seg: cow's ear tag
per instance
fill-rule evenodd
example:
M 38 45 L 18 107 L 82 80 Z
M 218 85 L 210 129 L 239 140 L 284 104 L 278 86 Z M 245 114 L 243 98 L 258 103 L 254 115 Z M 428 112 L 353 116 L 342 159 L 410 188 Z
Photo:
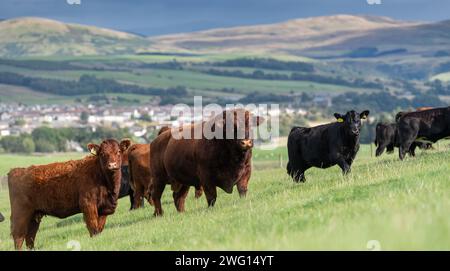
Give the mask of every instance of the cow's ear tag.
M 367 120 L 367 116 L 365 114 L 364 117 L 363 115 L 361 119 L 365 120 L 366 118 Z
M 344 122 L 343 118 L 339 118 L 338 117 L 337 122 L 341 123 Z
M 95 156 L 97 155 L 97 153 L 95 149 L 96 148 L 92 148 L 90 151 L 91 154 Z

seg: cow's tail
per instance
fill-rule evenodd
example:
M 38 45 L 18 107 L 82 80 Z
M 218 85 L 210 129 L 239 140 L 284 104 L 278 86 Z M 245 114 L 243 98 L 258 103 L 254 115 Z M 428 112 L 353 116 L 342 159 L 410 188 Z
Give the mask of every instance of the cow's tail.
M 374 142 L 375 146 L 378 146 L 378 137 L 379 133 L 378 132 L 380 128 L 382 125 L 383 124 L 379 123 L 376 125 L 375 132 L 375 138 Z

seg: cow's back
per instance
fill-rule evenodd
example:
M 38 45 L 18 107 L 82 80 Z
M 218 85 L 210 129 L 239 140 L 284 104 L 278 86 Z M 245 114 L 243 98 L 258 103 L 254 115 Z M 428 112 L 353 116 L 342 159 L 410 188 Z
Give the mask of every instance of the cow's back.
M 422 111 L 411 112 L 404 115 L 398 121 L 399 125 L 399 129 L 401 129 L 402 135 L 408 134 L 412 131 L 417 131 L 417 137 L 423 137 L 429 139 L 427 140 L 436 141 L 449 135 L 450 135 L 450 106 L 445 108 L 435 108 Z

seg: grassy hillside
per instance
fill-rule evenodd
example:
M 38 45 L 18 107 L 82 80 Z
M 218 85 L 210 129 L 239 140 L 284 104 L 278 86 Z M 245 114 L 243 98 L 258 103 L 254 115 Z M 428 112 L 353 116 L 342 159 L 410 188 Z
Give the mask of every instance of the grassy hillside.
M 362 36 L 373 30 L 381 29 L 385 30 L 393 28 L 400 28 L 420 24 L 416 23 L 398 21 L 384 17 L 364 16 L 342 15 L 336 15 L 334 16 L 327 16 L 297 19 L 273 24 L 246 26 L 208 30 L 190 33 L 185 33 L 155 37 L 148 38 L 153 42 L 154 47 L 164 51 L 171 50 L 188 50 L 196 52 L 237 52 L 241 51 L 252 52 L 292 52 L 296 50 L 302 50 L 331 45 L 339 43 L 349 39 Z
M 27 17 L 0 21 L 0 55 L 7 57 L 29 56 L 68 55 L 76 56 L 81 55 L 99 55 L 136 52 L 134 51 L 140 47 L 146 48 L 150 43 L 143 38 L 130 34 L 113 30 L 74 24 L 67 24 L 52 20 L 40 18 Z
M 278 154 L 286 155 L 283 147 L 272 152 L 256 150 L 254 164 L 266 163 L 263 169 L 255 169 L 250 184 L 249 196 L 243 201 L 236 193 L 229 195 L 220 190 L 216 207 L 208 209 L 204 197 L 196 201 L 191 190 L 184 215 L 176 213 L 170 194 L 170 188 L 166 189 L 163 201 L 164 217 L 156 218 L 152 217 L 153 208 L 147 205 L 145 209 L 129 212 L 129 199 L 121 199 L 116 214 L 109 217 L 104 232 L 95 238 L 90 239 L 80 214 L 64 220 L 46 217 L 37 236 L 37 250 L 68 250 L 67 243 L 72 240 L 79 242 L 82 250 L 225 250 L 233 249 L 292 250 L 318 249 L 323 250 L 366 250 L 368 241 L 377 240 L 383 250 L 450 250 L 449 218 L 450 198 L 449 168 L 450 150 L 447 142 L 440 144 L 439 150 L 418 154 L 417 158 L 401 162 L 393 155 L 380 158 L 371 157 L 369 146 L 364 146 L 358 156 L 350 176 L 343 178 L 338 168 L 334 167 L 326 170 L 312 169 L 307 172 L 307 183 L 295 184 L 286 176 L 284 168 L 279 168 Z M 8 219 L 0 225 L 0 250 L 8 250 L 13 248 L 9 233 L 9 223 Z M 7 191 L 0 191 L 0 211 L 9 218 L 9 203 Z M 18 162 L 1 158 L 1 163 L 9 167 Z M 63 157 L 52 157 L 51 159 L 63 159 Z M 30 163 L 38 161 L 31 158 Z

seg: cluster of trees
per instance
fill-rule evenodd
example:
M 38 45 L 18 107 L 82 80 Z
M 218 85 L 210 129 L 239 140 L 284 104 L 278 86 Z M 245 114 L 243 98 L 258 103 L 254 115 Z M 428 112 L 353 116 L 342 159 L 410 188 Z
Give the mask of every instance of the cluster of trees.
M 54 79 L 27 77 L 23 75 L 9 72 L 0 72 L 0 83 L 14 85 L 25 86 L 37 91 L 59 95 L 69 96 L 94 94 L 103 93 L 130 93 L 147 95 L 166 96 L 186 96 L 187 92 L 186 88 L 181 86 L 166 89 L 160 88 L 151 88 L 128 84 L 123 84 L 111 79 L 101 79 L 91 75 L 82 75 L 78 81 L 66 81 Z
M 114 138 L 119 140 L 123 138 L 129 138 L 130 136 L 129 132 L 125 129 L 112 129 L 103 127 L 99 127 L 94 131 L 88 128 L 60 128 L 38 127 L 30 134 L 23 134 L 19 136 L 8 136 L 0 138 L 0 145 L 4 151 L 12 153 L 24 153 L 41 152 L 45 153 L 50 152 L 63 152 L 68 151 L 67 146 L 67 142 L 72 141 L 80 143 L 80 145 L 84 147 L 90 142 L 98 142 L 105 138 Z
M 266 73 L 261 70 L 256 70 L 252 73 L 246 73 L 240 70 L 231 70 L 233 71 L 225 70 L 213 69 L 209 69 L 202 72 L 209 74 L 221 76 L 235 77 L 252 79 L 275 80 L 307 81 L 325 84 L 330 84 L 351 87 L 367 88 L 376 89 L 383 89 L 384 85 L 380 82 L 374 81 L 366 81 L 363 79 L 359 78 L 352 80 L 348 80 L 341 77 L 332 77 L 316 74 L 306 73 L 294 73 L 290 74 L 274 73 Z
M 87 63 L 79 64 L 75 63 L 77 62 L 63 61 L 57 61 L 35 60 L 22 60 L 4 59 L 0 59 L 0 65 L 4 65 L 34 70 L 56 71 L 63 70 L 82 70 L 105 71 L 129 71 L 128 65 L 122 63 L 118 63 L 114 66 L 104 63 L 100 64 L 94 63 L 85 64 Z
M 22 60 L 4 59 L 0 59 L 0 65 L 6 65 L 16 67 L 29 69 L 36 70 L 50 70 L 54 71 L 63 70 L 69 70 L 80 69 L 80 67 L 75 66 L 68 62 L 64 61 L 56 61 L 34 60 Z
M 178 70 L 182 70 L 183 68 L 183 67 L 182 63 L 178 62 L 175 60 L 167 62 L 148 63 L 143 63 L 138 66 L 141 68 L 146 68 L 161 69 Z
M 217 62 L 213 64 L 214 66 L 229 67 L 246 67 L 262 69 L 281 70 L 285 70 L 303 72 L 308 72 L 306 73 L 314 72 L 314 65 L 310 63 L 294 61 L 282 61 L 274 59 L 268 58 L 239 58 L 237 59 L 228 60 L 221 62 Z
M 239 103 L 248 104 L 252 103 L 256 104 L 261 103 L 288 103 L 292 101 L 292 97 L 284 95 L 271 94 L 267 94 L 258 92 L 252 92 L 239 100 Z
M 392 112 L 400 108 L 415 108 L 425 106 L 437 107 L 446 105 L 437 96 L 427 93 L 422 93 L 416 94 L 414 98 L 410 100 L 405 98 L 399 98 L 387 92 L 377 92 L 360 94 L 355 92 L 349 92 L 337 96 L 332 99 L 332 109 L 337 111 L 344 112 L 350 107 L 361 110 L 368 109 L 374 112 Z

